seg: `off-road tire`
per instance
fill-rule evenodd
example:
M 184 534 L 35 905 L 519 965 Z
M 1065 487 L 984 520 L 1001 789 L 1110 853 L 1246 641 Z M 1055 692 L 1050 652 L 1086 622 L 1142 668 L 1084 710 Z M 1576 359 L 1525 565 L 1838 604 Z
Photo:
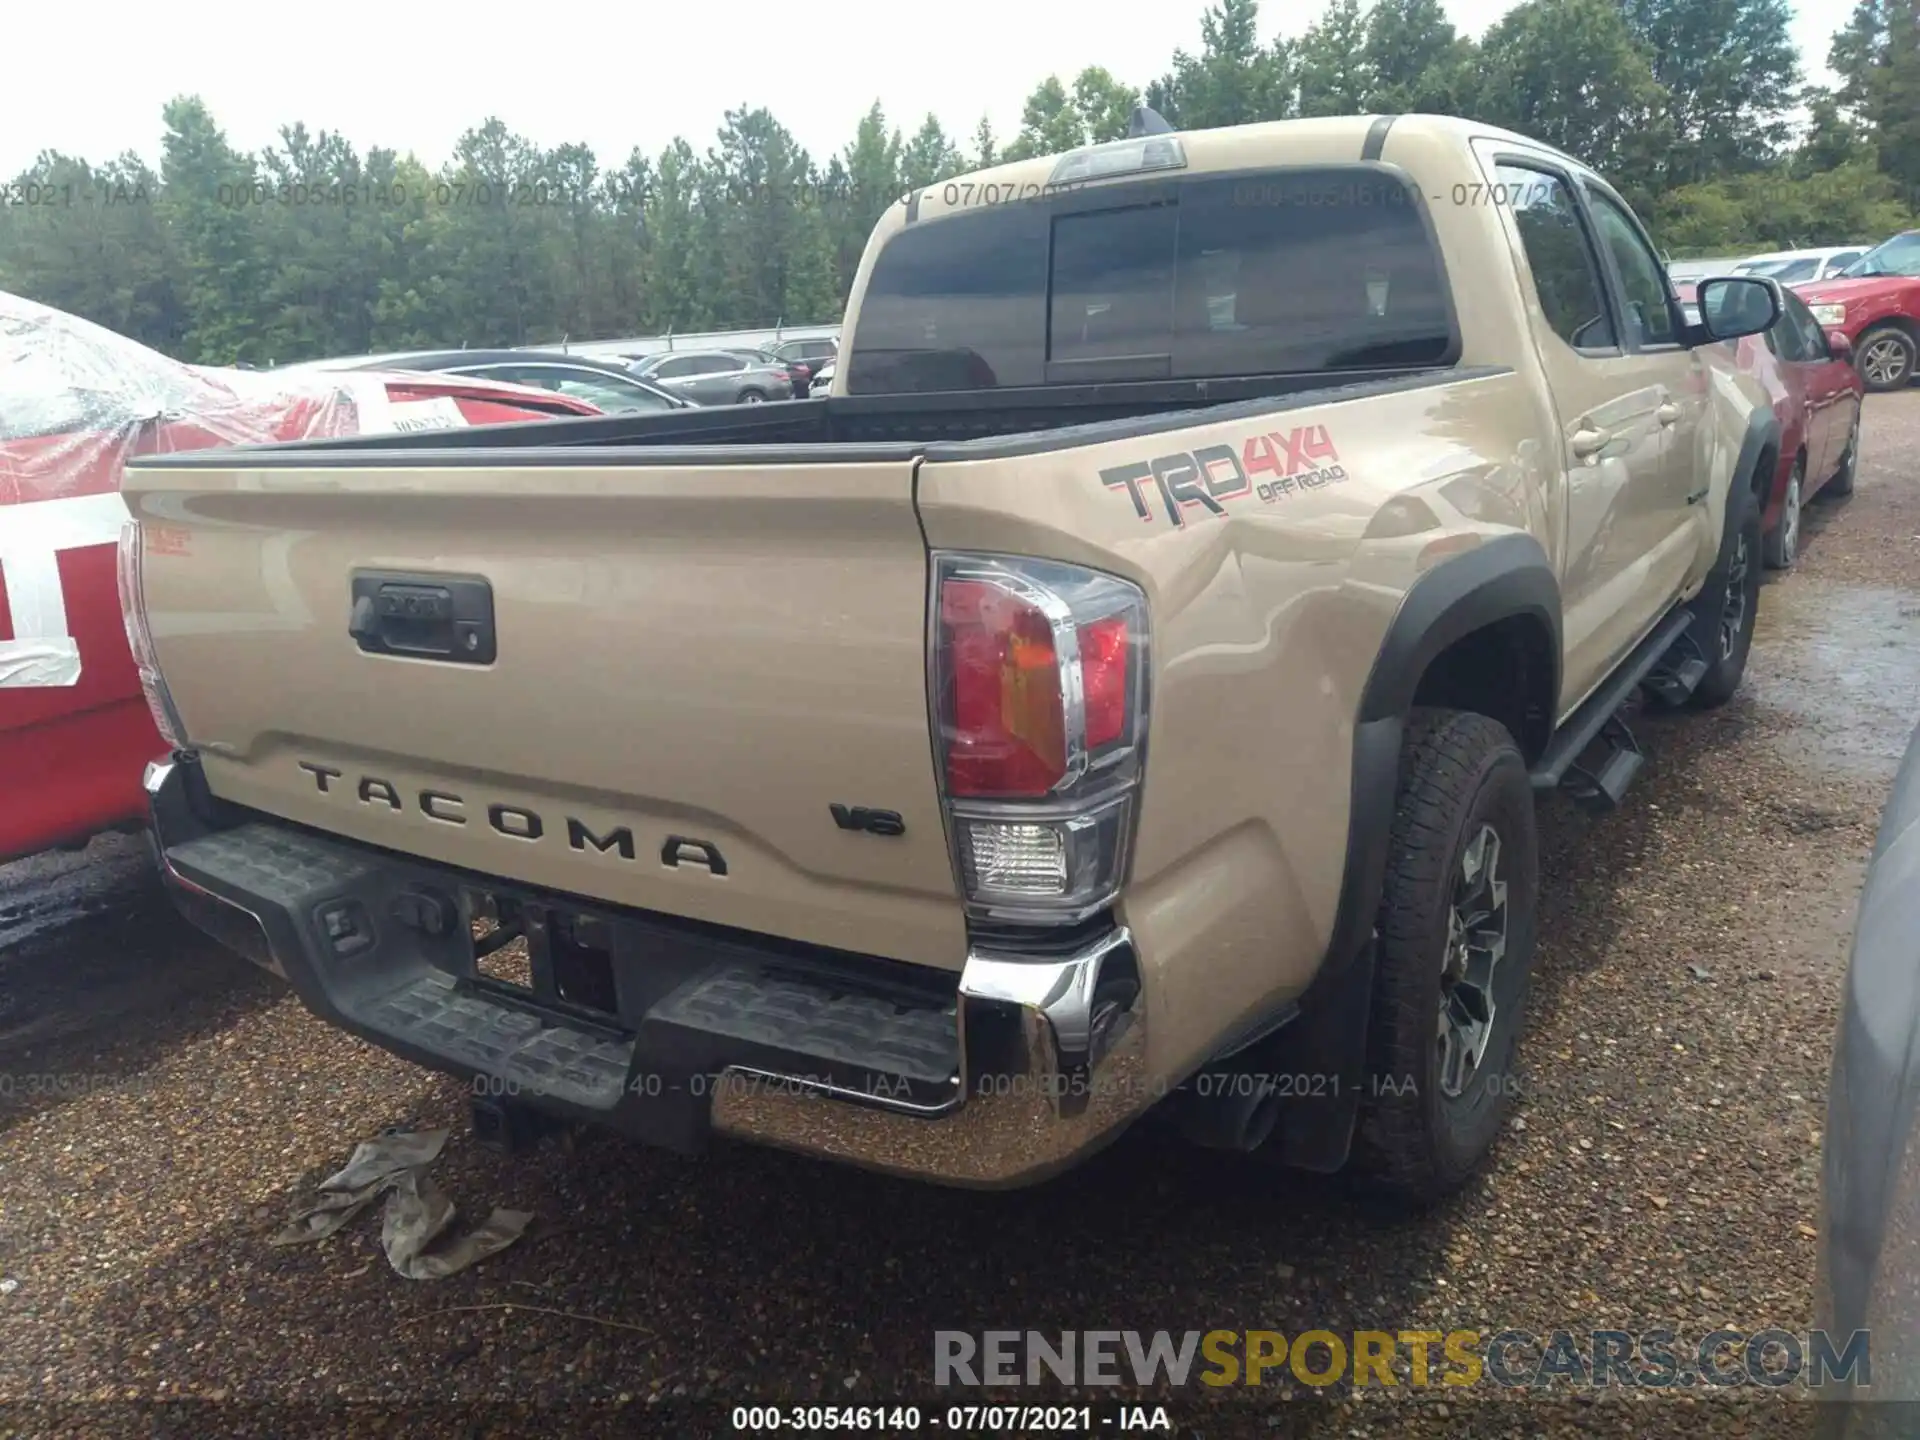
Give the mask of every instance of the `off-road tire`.
M 1356 1176 L 1403 1201 L 1426 1205 L 1455 1190 L 1474 1174 L 1499 1134 L 1516 1090 L 1512 1068 L 1534 956 L 1538 869 L 1534 798 L 1526 762 L 1508 729 L 1486 716 L 1454 710 L 1416 709 L 1409 718 L 1401 753 L 1398 791 L 1379 918 L 1374 990 L 1368 1037 L 1368 1071 L 1353 1159 Z M 1490 824 L 1500 840 L 1507 909 L 1506 952 L 1494 971 L 1495 1010 L 1483 1059 L 1457 1097 L 1441 1093 L 1437 1036 L 1454 891 L 1468 845 Z
M 1815 500 L 1848 498 L 1853 494 L 1857 475 L 1860 423 L 1856 420 L 1839 467 L 1815 495 Z
M 1805 478 L 1805 457 L 1797 457 L 1783 497 L 1779 521 L 1773 529 L 1766 533 L 1763 544 L 1764 561 L 1767 569 L 1783 571 L 1791 570 L 1798 557 L 1800 540 L 1804 526 Z
M 1913 381 L 1920 351 L 1913 337 L 1897 326 L 1883 324 L 1864 333 L 1855 347 L 1857 371 L 1868 392 L 1883 393 L 1904 390 Z M 1877 362 L 1876 353 L 1886 346 L 1892 363 L 1884 370 Z M 1877 363 L 1870 366 L 1870 358 Z
M 1694 617 L 1692 636 L 1701 656 L 1707 659 L 1709 668 L 1689 697 L 1690 707 L 1707 710 L 1725 704 L 1739 689 L 1752 644 L 1760 592 L 1763 546 L 1760 503 L 1747 483 L 1736 481 L 1729 495 L 1720 551 L 1700 592 L 1690 604 Z M 1741 618 L 1732 633 L 1730 646 L 1723 642 L 1722 625 L 1729 613 L 1730 592 L 1737 589 L 1743 600 Z

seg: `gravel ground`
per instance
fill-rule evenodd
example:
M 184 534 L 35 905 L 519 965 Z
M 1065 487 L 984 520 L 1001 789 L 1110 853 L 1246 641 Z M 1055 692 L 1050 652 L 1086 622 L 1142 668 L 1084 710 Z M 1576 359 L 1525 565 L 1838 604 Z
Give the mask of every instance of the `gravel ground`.
M 0 1433 L 152 1433 L 157 1420 L 123 1402 L 197 1396 L 228 1402 L 190 1412 L 181 1433 L 294 1434 L 329 1396 L 380 1401 L 324 1423 L 331 1433 L 423 1433 L 467 1402 L 605 1403 L 608 1433 L 694 1433 L 688 1399 L 851 1403 L 925 1392 L 935 1328 L 1359 1329 L 1806 1329 L 1827 1061 L 1853 907 L 1887 779 L 1920 705 L 1920 650 L 1906 640 L 1920 611 L 1920 392 L 1870 401 L 1861 480 L 1851 503 L 1814 506 L 1800 570 L 1766 588 L 1747 691 L 1718 714 L 1646 721 L 1647 770 L 1622 812 L 1599 821 L 1547 806 L 1542 955 L 1518 1115 L 1485 1179 L 1439 1212 L 1411 1221 L 1368 1209 L 1336 1182 L 1277 1177 L 1142 1132 L 1054 1185 L 1004 1196 L 945 1192 L 739 1147 L 691 1161 L 596 1137 L 507 1161 L 464 1137 L 465 1088 L 408 1066 L 314 1021 L 274 982 L 177 923 L 131 841 L 0 871 L 0 1071 L 98 1077 L 62 1095 L 0 1095 L 0 1277 Z M 1809 1405 L 1723 1392 L 1545 1401 L 1487 1390 L 1330 1396 L 1295 1385 L 1254 1398 L 1183 1391 L 1168 1400 L 1174 1418 L 1205 1435 L 1799 1435 L 1811 1432 Z M 407 1283 L 387 1270 L 370 1217 L 323 1246 L 270 1249 L 265 1240 L 310 1186 L 382 1125 L 455 1125 L 435 1177 L 470 1214 L 500 1204 L 537 1213 L 523 1244 L 443 1283 Z M 553 1417 L 493 1410 L 491 1434 L 560 1433 Z

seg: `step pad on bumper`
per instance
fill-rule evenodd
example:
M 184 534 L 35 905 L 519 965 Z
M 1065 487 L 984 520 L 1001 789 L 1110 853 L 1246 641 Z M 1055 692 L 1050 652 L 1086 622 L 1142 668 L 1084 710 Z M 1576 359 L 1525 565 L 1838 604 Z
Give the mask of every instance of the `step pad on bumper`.
M 311 897 L 327 892 L 349 889 L 372 874 L 372 867 L 351 852 L 310 839 L 302 834 L 262 824 L 249 824 L 169 847 L 167 857 L 177 865 L 183 863 L 239 890 L 296 910 Z
M 576 1031 L 461 989 L 453 976 L 431 971 L 368 1009 L 364 1019 L 377 1029 L 507 1082 L 509 1086 L 595 1109 L 612 1109 L 621 1097 L 633 1059 L 633 1044 Z
M 934 1085 L 953 1077 L 960 1048 L 955 1007 L 906 1006 L 879 995 L 838 990 L 818 981 L 747 966 L 735 966 L 682 987 L 656 1005 L 648 1018 L 834 1063 L 862 1067 Z
M 690 941 L 674 954 L 653 931 L 624 951 L 644 955 L 654 981 L 678 968 L 684 977 L 642 1010 L 607 1015 L 603 1025 L 493 993 L 462 973 L 469 957 L 462 926 L 442 941 L 428 941 L 393 917 L 393 898 L 428 883 L 451 893 L 447 880 L 431 868 L 384 857 L 284 827 L 253 823 L 167 847 L 168 862 L 187 879 L 219 889 L 255 910 L 300 983 L 345 1023 L 418 1058 L 496 1078 L 506 1094 L 540 1095 L 602 1113 L 620 1107 L 630 1086 L 643 1099 L 667 1090 L 705 1095 L 692 1078 L 738 1064 L 781 1075 L 818 1075 L 859 1087 L 879 1076 L 949 1095 L 959 1068 L 960 1039 L 955 1003 L 766 960 L 722 959 L 722 947 Z M 359 951 L 331 954 L 317 914 L 337 901 L 358 906 L 367 939 Z

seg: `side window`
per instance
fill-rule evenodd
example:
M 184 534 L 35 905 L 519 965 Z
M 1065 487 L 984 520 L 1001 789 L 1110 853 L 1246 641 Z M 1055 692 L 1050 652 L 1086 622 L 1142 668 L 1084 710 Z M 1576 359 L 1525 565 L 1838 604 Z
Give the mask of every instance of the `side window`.
M 611 377 L 602 377 L 581 373 L 558 375 L 553 387 L 563 394 L 592 403 L 606 413 L 628 412 L 644 410 L 660 410 L 668 408 L 655 397 L 637 387 L 627 387 Z
M 1594 259 L 1573 197 L 1563 180 L 1546 172 L 1504 163 L 1496 168 L 1497 184 L 1505 190 L 1547 320 L 1558 336 L 1578 349 L 1609 349 L 1617 346 Z
M 1823 275 L 1831 276 L 1837 274 L 1860 257 L 1865 251 L 1849 250 L 1830 257 L 1826 262 L 1822 271 Z
M 1771 328 L 1764 333 L 1764 338 L 1769 348 L 1780 360 L 1791 363 L 1803 362 L 1810 358 L 1805 349 L 1803 340 L 1789 312 L 1783 308 L 1783 313 Z
M 744 368 L 744 362 L 728 356 L 704 356 L 694 362 L 694 374 L 719 374 L 726 373 Z
M 1663 345 L 1677 343 L 1677 330 L 1664 271 L 1625 210 L 1609 197 L 1588 187 L 1588 195 L 1602 240 L 1619 272 L 1627 313 L 1625 318 L 1635 345 Z
M 1814 278 L 1820 266 L 1820 262 L 1817 257 L 1808 257 L 1788 263 L 1772 272 L 1772 278 L 1783 284 Z
M 551 390 L 559 389 L 550 373 L 539 367 L 519 365 L 494 365 L 463 369 L 451 372 L 481 379 L 487 379 Z
M 1824 332 L 1803 300 L 1791 291 L 1783 291 L 1783 316 L 1779 328 L 1791 328 L 1797 332 L 1802 353 L 1799 358 L 1812 362 L 1823 362 L 1832 358 Z
M 680 378 L 694 373 L 694 362 L 688 358 L 682 357 L 667 360 L 661 363 L 653 373 L 657 377 L 663 379 Z
M 540 366 L 522 366 L 502 374 L 499 378 L 558 392 L 564 392 L 565 372 L 552 367 Z

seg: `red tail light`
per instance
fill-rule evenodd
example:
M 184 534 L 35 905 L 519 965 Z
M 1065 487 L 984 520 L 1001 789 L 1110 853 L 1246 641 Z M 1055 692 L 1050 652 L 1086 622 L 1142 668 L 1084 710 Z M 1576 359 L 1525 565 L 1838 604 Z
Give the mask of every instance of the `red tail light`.
M 1126 729 L 1128 698 L 1128 670 L 1131 660 L 1127 618 L 1116 616 L 1078 627 L 1078 636 L 1086 715 L 1086 743 L 1092 751 L 1121 739 Z
M 987 581 L 954 579 L 943 585 L 941 596 L 942 643 L 948 648 L 952 686 L 952 732 L 947 745 L 948 786 L 954 796 L 1043 796 L 1066 776 L 1065 706 L 1052 624 L 1036 605 Z
M 1010 558 L 943 554 L 935 557 L 934 697 L 948 812 L 961 877 L 974 912 L 998 918 L 1071 923 L 1112 900 L 1124 867 L 1144 753 L 1147 644 L 1145 596 L 1126 581 L 1075 566 Z

